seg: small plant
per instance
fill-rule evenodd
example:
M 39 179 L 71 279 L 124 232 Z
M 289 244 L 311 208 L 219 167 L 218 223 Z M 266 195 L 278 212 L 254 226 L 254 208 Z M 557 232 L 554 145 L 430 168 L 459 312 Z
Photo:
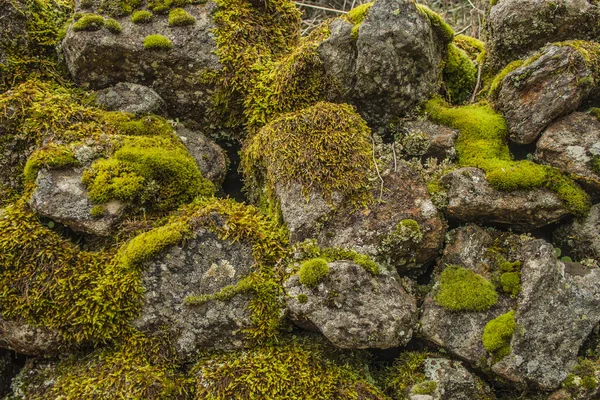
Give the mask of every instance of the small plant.
M 81 16 L 73 26 L 73 31 L 95 31 L 101 29 L 104 25 L 104 19 L 101 15 L 93 14 L 88 13 Z
M 114 19 L 110 18 L 105 20 L 104 24 L 105 28 L 111 32 L 111 33 L 118 34 L 122 31 L 122 28 L 118 21 Z
M 304 304 L 308 302 L 308 296 L 305 294 L 301 294 L 297 296 L 297 299 L 300 304 Z
M 439 282 L 440 284 L 439 289 L 434 299 L 437 304 L 452 311 L 484 311 L 492 307 L 498 301 L 498 295 L 493 286 L 487 279 L 471 270 L 455 265 L 448 265 L 444 270 L 440 276 Z
M 145 49 L 163 50 L 167 50 L 173 47 L 172 41 L 162 35 L 158 34 L 152 34 L 154 35 L 149 35 L 144 39 L 143 44 Z
M 329 273 L 329 268 L 328 264 L 326 260 L 322 258 L 316 258 L 304 262 L 301 266 L 299 272 L 299 277 L 300 283 L 309 288 L 313 288 L 317 286 Z
M 195 24 L 196 20 L 193 16 L 188 13 L 182 8 L 176 8 L 171 10 L 169 14 L 168 21 L 168 26 L 186 26 Z
M 515 315 L 515 311 L 513 310 L 490 321 L 486 324 L 482 338 L 483 344 L 487 351 L 494 355 L 496 359 L 500 359 L 510 354 L 510 343 L 513 334 L 516 328 Z
M 143 24 L 151 22 L 153 15 L 151 12 L 144 10 L 139 10 L 141 11 L 136 11 L 132 14 L 131 19 L 132 22 L 138 24 Z

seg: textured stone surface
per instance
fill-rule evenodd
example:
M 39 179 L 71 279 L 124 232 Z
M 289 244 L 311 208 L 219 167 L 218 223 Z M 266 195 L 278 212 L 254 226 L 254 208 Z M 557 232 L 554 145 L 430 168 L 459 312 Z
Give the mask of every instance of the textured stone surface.
M 592 71 L 586 63 L 581 53 L 569 46 L 560 46 L 549 45 L 543 49 L 539 58 L 527 65 L 521 67 L 508 74 L 503 80 L 496 104 L 497 108 L 504 114 L 510 132 L 509 138 L 516 143 L 527 144 L 534 142 L 542 131 L 546 127 L 554 120 L 576 110 L 591 92 L 593 85 L 581 84 L 594 79 Z
M 200 132 L 188 129 L 180 125 L 177 128 L 177 133 L 180 137 L 183 143 L 194 159 L 202 175 L 213 182 L 218 186 L 223 182 L 229 165 L 229 161 L 224 150 L 213 141 Z
M 458 137 L 458 130 L 453 129 L 440 125 L 434 123 L 428 120 L 421 120 L 419 121 L 410 121 L 403 124 L 400 130 L 400 133 L 396 135 L 398 147 L 405 154 L 409 156 L 416 156 L 425 161 L 429 158 L 435 158 L 440 161 L 447 159 L 452 160 L 456 158 L 456 154 L 455 143 Z
M 580 260 L 588 258 L 600 260 L 600 203 L 591 207 L 589 214 L 586 218 L 579 220 L 576 219 L 560 226 L 553 234 L 553 242 L 566 253 L 571 254 L 576 260 Z
M 44 328 L 31 326 L 25 322 L 19 321 L 7 321 L 0 317 L 0 347 L 7 348 L 23 354 L 34 356 L 43 355 L 50 355 L 55 354 L 59 351 L 58 347 L 61 343 L 58 333 L 54 331 Z
M 342 348 L 386 348 L 403 346 L 410 340 L 417 317 L 415 301 L 403 288 L 397 273 L 384 272 L 376 276 L 368 272 L 362 267 L 350 261 L 336 261 L 329 264 L 329 275 L 314 289 L 307 288 L 300 283 L 298 275 L 294 275 L 287 280 L 284 285 L 287 295 L 287 306 L 292 320 L 302 326 L 313 326 L 335 345 Z M 307 295 L 307 303 L 302 303 L 297 299 L 300 294 Z
M 133 83 L 123 82 L 119 82 L 115 86 L 101 90 L 96 93 L 98 105 L 108 110 L 126 112 L 137 114 L 153 113 L 154 114 L 164 115 L 166 109 L 166 105 L 163 99 L 153 90 L 147 87 Z
M 459 168 L 441 177 L 440 183 L 445 186 L 447 191 L 448 205 L 446 212 L 447 216 L 462 222 L 480 222 L 486 224 L 497 224 L 507 226 L 520 231 L 532 230 L 550 224 L 559 220 L 568 214 L 562 202 L 555 193 L 545 189 L 505 192 L 494 189 L 487 181 L 484 172 L 476 168 Z
M 600 197 L 600 174 L 592 170 L 592 162 L 595 156 L 600 158 L 600 120 L 595 116 L 580 112 L 575 112 L 551 124 L 544 132 L 536 144 L 535 158 L 540 161 L 558 168 L 574 177 L 592 196 Z
M 27 43 L 23 35 L 26 29 L 26 18 L 22 11 L 25 8 L 23 2 L 17 1 L 1 1 L 0 6 L 0 64 L 5 64 L 7 60 L 7 55 L 4 49 L 10 46 L 25 47 Z M 14 43 L 16 37 L 20 42 Z
M 244 242 L 233 242 L 221 240 L 214 234 L 202 228 L 196 232 L 194 238 L 179 245 L 171 246 L 155 258 L 145 263 L 145 271 L 141 280 L 146 290 L 143 308 L 139 317 L 134 321 L 134 325 L 146 332 L 151 333 L 166 325 L 174 336 L 173 343 L 179 355 L 185 358 L 191 357 L 201 348 L 224 349 L 240 348 L 246 344 L 241 330 L 252 326 L 248 304 L 251 296 L 244 294 L 238 294 L 226 301 L 212 300 L 200 305 L 183 304 L 188 296 L 210 295 L 216 293 L 225 286 L 234 285 L 248 274 L 254 262 L 251 252 L 251 246 Z

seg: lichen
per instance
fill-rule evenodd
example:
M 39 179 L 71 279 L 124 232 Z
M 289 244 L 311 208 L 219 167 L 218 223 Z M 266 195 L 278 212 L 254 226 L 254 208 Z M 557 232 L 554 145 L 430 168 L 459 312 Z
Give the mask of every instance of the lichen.
M 82 16 L 74 23 L 72 27 L 73 31 L 95 31 L 101 29 L 104 25 L 104 18 L 100 15 L 95 14 L 91 13 L 87 13 Z
M 186 26 L 195 24 L 196 20 L 193 16 L 188 13 L 182 8 L 176 8 L 169 11 L 168 24 L 170 26 Z
M 396 266 L 401 266 L 414 261 L 415 253 L 416 248 L 420 245 L 423 239 L 423 234 L 417 221 L 410 219 L 406 219 L 400 221 L 392 232 L 382 237 L 378 249 L 378 257 L 384 264 Z
M 358 39 L 358 36 L 360 27 L 367 15 L 369 10 L 375 2 L 373 2 L 362 4 L 354 8 L 347 13 L 345 17 L 349 22 L 353 24 L 353 29 L 352 27 L 351 35 L 354 40 Z
M 168 50 L 172 49 L 173 45 L 172 41 L 166 37 L 162 35 L 158 34 L 147 35 L 143 42 L 144 48 L 150 50 Z
M 511 311 L 490 321 L 486 324 L 482 338 L 483 344 L 487 351 L 493 355 L 495 360 L 499 360 L 510 354 L 510 342 L 517 325 L 515 321 L 515 311 Z
M 329 272 L 329 268 L 328 264 L 326 260 L 321 258 L 317 258 L 305 261 L 301 265 L 299 272 L 299 279 L 300 283 L 308 288 L 313 288 L 317 286 L 324 278 L 328 276 Z
M 136 24 L 145 24 L 151 22 L 153 18 L 153 14 L 150 12 L 146 10 L 138 10 L 133 13 L 131 17 L 131 21 Z
M 447 48 L 447 56 L 442 74 L 447 97 L 452 104 L 465 104 L 470 98 L 474 90 L 477 80 L 477 68 L 464 51 L 459 48 L 454 44 L 450 43 Z
M 448 265 L 439 276 L 439 286 L 434 296 L 435 304 L 452 311 L 469 311 L 474 312 L 487 310 L 497 303 L 498 295 L 493 285 L 487 279 L 471 270 L 455 265 Z

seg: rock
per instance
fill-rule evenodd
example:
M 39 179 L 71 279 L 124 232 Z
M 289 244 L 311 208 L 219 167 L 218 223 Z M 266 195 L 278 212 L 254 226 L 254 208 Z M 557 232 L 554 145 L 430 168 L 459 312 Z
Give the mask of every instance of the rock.
M 229 164 L 229 161 L 225 152 L 220 146 L 200 132 L 188 129 L 178 124 L 177 132 L 183 143 L 194 159 L 200 171 L 204 177 L 212 181 L 216 186 L 220 186 L 225 178 Z
M 27 45 L 27 41 L 22 32 L 26 32 L 26 17 L 24 12 L 25 6 L 23 1 L 11 2 L 7 1 L 0 4 L 0 19 L 2 23 L 0 27 L 0 71 L 3 70 L 4 64 L 8 64 L 8 59 L 10 55 L 10 50 L 13 46 L 19 48 L 25 48 Z M 13 43 L 15 39 L 18 39 L 17 43 Z
M 356 61 L 356 41 L 352 36 L 353 25 L 343 18 L 339 18 L 332 21 L 329 27 L 330 33 L 329 37 L 318 45 L 318 51 L 325 70 L 328 76 L 332 77 L 338 84 L 338 88 L 340 100 L 352 98 L 354 89 Z
M 8 321 L 0 317 L 0 347 L 8 348 L 18 353 L 34 356 L 43 355 L 55 355 L 59 350 L 59 345 L 62 343 L 57 332 L 46 328 L 32 326 L 25 322 L 21 321 Z
M 575 219 L 561 226 L 554 231 L 553 236 L 553 241 L 557 246 L 565 251 L 565 253 L 570 254 L 577 260 L 581 260 L 589 258 L 593 259 L 600 260 L 600 203 L 592 206 L 588 216 L 580 220 Z
M 496 105 L 505 117 L 510 132 L 509 137 L 513 142 L 520 144 L 528 144 L 534 142 L 542 131 L 553 121 L 576 110 L 590 93 L 593 87 L 594 77 L 593 71 L 583 55 L 583 50 L 578 50 L 568 45 L 549 45 L 543 49 L 537 59 L 518 68 L 507 75 L 502 82 Z
M 558 168 L 574 177 L 592 196 L 600 197 L 600 121 L 596 116 L 580 112 L 575 112 L 551 124 L 543 133 L 536 145 L 535 158 L 540 161 Z M 595 159 L 598 164 L 596 171 L 593 166 Z
M 7 396 L 11 391 L 11 384 L 12 380 L 19 370 L 20 369 L 16 362 L 12 358 L 10 352 L 5 350 L 0 349 L 0 396 Z
M 68 226 L 74 230 L 100 236 L 110 236 L 114 225 L 118 222 L 124 208 L 124 204 L 116 200 L 100 205 L 99 215 L 95 214 L 97 205 L 92 204 L 85 186 L 81 181 L 82 175 L 82 169 L 51 170 L 43 169 L 38 172 L 36 183 L 36 188 L 29 201 L 30 206 L 36 213 Z
M 98 105 L 110 111 L 118 111 L 139 114 L 144 114 L 148 113 L 165 115 L 166 105 L 163 99 L 153 90 L 147 87 L 133 83 L 121 82 L 109 88 L 101 90 L 96 93 Z
M 487 225 L 494 224 L 506 226 L 519 231 L 525 231 L 539 228 L 560 220 L 568 214 L 562 202 L 555 193 L 545 189 L 537 189 L 522 191 L 503 192 L 494 188 L 487 182 L 484 171 L 475 168 L 459 168 L 443 176 L 439 181 L 447 189 L 448 206 L 446 210 L 447 217 L 463 222 L 479 222 Z
M 501 67 L 511 61 L 521 58 L 531 51 L 537 50 L 547 43 L 576 39 L 584 39 L 589 40 L 597 37 L 600 18 L 600 9 L 593 1 L 585 0 L 562 0 L 557 2 L 550 0 L 501 0 L 493 3 L 486 21 L 486 44 L 492 65 Z
M 396 272 L 383 271 L 378 275 L 373 275 L 361 266 L 349 261 L 337 261 L 329 263 L 329 273 L 316 288 L 312 289 L 302 285 L 297 274 L 291 276 L 284 284 L 287 296 L 287 306 L 291 320 L 302 326 L 314 327 L 337 347 L 353 349 L 366 348 L 386 348 L 404 346 L 411 338 L 417 315 L 415 300 L 404 289 Z M 304 295 L 307 300 L 303 303 Z
M 11 399 L 20 400 L 25 400 L 35 398 L 48 393 L 54 384 L 56 375 L 56 362 L 52 360 L 46 360 L 39 358 L 31 358 L 26 361 L 25 365 L 13 380 L 11 386 L 12 391 L 11 395 Z
M 530 382 L 545 390 L 557 389 L 562 382 L 577 364 L 577 356 L 581 346 L 600 320 L 600 268 L 586 268 L 576 263 L 563 263 L 556 258 L 553 246 L 541 240 L 534 240 L 524 245 L 523 253 L 529 256 L 523 260 L 521 271 L 521 291 L 518 297 L 515 319 L 517 326 L 510 345 L 510 354 L 492 367 L 494 372 L 513 382 Z
M 127 82 L 143 85 L 155 91 L 166 103 L 169 115 L 196 120 L 200 123 L 207 123 L 213 112 L 212 94 L 215 88 L 197 77 L 200 71 L 217 70 L 221 68 L 218 58 L 215 53 L 216 47 L 213 31 L 215 27 L 212 15 L 216 7 L 214 2 L 210 1 L 202 5 L 187 5 L 184 10 L 196 19 L 195 24 L 181 27 L 167 27 L 167 15 L 155 15 L 149 23 L 141 24 L 134 24 L 129 17 L 117 18 L 123 30 L 118 34 L 113 34 L 105 28 L 93 31 L 75 31 L 71 25 L 63 42 L 62 48 L 68 68 L 75 81 L 83 87 L 94 89 L 103 89 L 121 82 Z M 173 48 L 169 50 L 150 50 L 144 48 L 143 41 L 149 34 L 161 34 L 173 42 Z M 95 12 L 94 8 L 82 10 L 79 3 L 76 12 Z
M 198 304 L 185 303 L 188 296 L 212 295 L 229 285 L 234 285 L 250 273 L 250 269 L 254 262 L 251 245 L 244 241 L 233 242 L 219 239 L 216 234 L 201 228 L 194 233 L 194 237 L 179 245 L 171 246 L 154 258 L 146 262 L 142 282 L 146 290 L 143 308 L 134 325 L 150 335 L 162 326 L 167 326 L 174 337 L 173 344 L 179 355 L 184 358 L 189 358 L 201 349 L 208 348 L 223 350 L 242 347 L 247 343 L 241 330 L 252 326 L 251 316 L 248 307 L 251 297 L 243 293 L 234 295 L 231 299 L 224 301 L 214 299 Z
M 434 123 L 428 120 L 422 120 L 418 121 L 409 121 L 403 124 L 400 133 L 396 135 L 396 144 L 401 153 L 411 157 L 419 157 L 423 162 L 430 158 L 436 158 L 439 162 L 447 159 L 454 160 L 456 157 L 455 143 L 458 137 L 458 130 L 453 129 L 440 125 Z

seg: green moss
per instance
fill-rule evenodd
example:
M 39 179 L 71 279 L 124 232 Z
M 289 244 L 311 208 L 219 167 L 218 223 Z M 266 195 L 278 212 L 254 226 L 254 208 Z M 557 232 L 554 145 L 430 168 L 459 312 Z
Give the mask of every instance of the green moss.
M 454 37 L 454 32 L 450 25 L 445 22 L 442 17 L 423 4 L 416 4 L 417 9 L 424 15 L 426 16 L 429 21 L 431 25 L 433 30 L 446 45 L 452 42 Z
M 297 296 L 297 299 L 300 304 L 304 304 L 308 302 L 308 296 L 305 294 L 301 294 Z
M 414 261 L 415 248 L 419 246 L 423 239 L 423 234 L 417 221 L 410 219 L 406 219 L 399 222 L 394 230 L 390 233 L 381 238 L 378 250 L 378 256 L 381 261 L 389 265 L 397 266 L 401 266 Z
M 598 155 L 596 155 L 592 157 L 591 166 L 592 170 L 597 174 L 600 175 L 600 156 Z
M 162 35 L 158 34 L 153 34 L 148 36 L 144 39 L 143 44 L 145 49 L 154 50 L 168 50 L 172 49 L 173 45 L 171 40 Z
M 120 17 L 131 14 L 136 8 L 140 7 L 142 0 L 100 0 L 98 11 L 103 14 L 106 14 L 112 17 Z
M 507 143 L 508 130 L 504 118 L 492 109 L 490 105 L 484 102 L 461 107 L 450 107 L 442 99 L 434 98 L 426 103 L 426 111 L 434 122 L 461 130 L 456 147 L 460 166 L 468 166 L 480 168 L 485 171 L 489 183 L 497 189 L 506 191 L 523 190 L 528 190 L 541 187 L 554 191 L 564 203 L 566 208 L 575 215 L 580 216 L 586 215 L 589 210 L 590 204 L 589 196 L 574 182 L 555 168 L 536 164 L 530 161 L 513 161 Z
M 345 17 L 348 21 L 354 25 L 352 30 L 351 35 L 354 40 L 358 39 L 359 30 L 362 23 L 367 15 L 369 10 L 375 2 L 368 3 L 362 4 L 354 8 L 347 13 Z
M 521 276 L 520 272 L 506 272 L 501 275 L 500 280 L 501 285 L 504 292 L 509 294 L 513 297 L 517 296 L 521 288 Z
M 105 207 L 101 205 L 99 205 L 92 207 L 92 209 L 90 211 L 90 215 L 95 218 L 99 218 L 105 215 Z
M 109 18 L 104 21 L 104 25 L 106 29 L 110 31 L 111 33 L 118 34 L 122 31 L 122 28 L 120 24 L 115 19 Z
M 409 398 L 409 391 L 413 386 L 427 380 L 423 373 L 424 361 L 431 355 L 426 352 L 403 352 L 394 362 L 392 366 L 387 369 L 384 380 L 383 385 L 390 394 L 395 398 L 404 400 Z
M 488 93 L 491 98 L 496 97 L 506 76 L 513 71 L 520 67 L 524 64 L 524 60 L 515 60 L 510 63 L 503 68 L 502 71 L 497 74 L 492 81 L 490 88 L 489 93 Z
M 196 20 L 193 16 L 188 13 L 182 8 L 176 8 L 171 10 L 169 14 L 168 21 L 168 26 L 186 26 L 195 24 Z
M 574 368 L 572 373 L 568 375 L 562 385 L 574 398 L 587 398 L 592 395 L 597 388 L 599 383 L 597 377 L 599 368 L 598 365 L 598 361 L 595 362 L 589 359 L 585 359 L 581 358 L 577 366 Z
M 309 260 L 302 263 L 299 272 L 299 277 L 300 283 L 309 288 L 313 288 L 317 286 L 324 278 L 328 276 L 329 272 L 329 268 L 328 264 L 326 260 L 321 258 L 317 258 Z
M 443 78 L 445 85 L 446 93 L 451 103 L 456 104 L 462 104 L 467 102 L 471 97 L 477 82 L 477 68 L 464 51 L 459 48 L 454 44 L 450 43 L 447 48 L 447 57 L 443 71 Z
M 437 382 L 433 381 L 424 381 L 417 384 L 413 387 L 411 391 L 415 394 L 426 395 L 433 395 L 435 392 L 437 388 Z
M 454 37 L 453 42 L 457 47 L 465 52 L 472 61 L 476 60 L 481 59 L 483 53 L 485 53 L 485 44 L 480 40 L 470 36 L 463 34 L 459 34 Z
M 134 12 L 131 17 L 131 21 L 134 23 L 139 24 L 145 24 L 151 22 L 153 18 L 153 14 L 150 12 L 146 10 L 140 10 Z
M 95 31 L 101 29 L 104 25 L 104 19 L 101 15 L 93 14 L 87 13 L 89 14 L 84 14 L 81 18 L 74 23 L 72 29 L 75 31 Z
M 148 8 L 151 10 L 155 13 L 160 14 L 164 14 L 168 12 L 174 1 L 170 0 L 150 0 L 148 3 Z
M 71 149 L 64 146 L 59 146 L 51 143 L 45 147 L 34 152 L 29 158 L 24 168 L 24 184 L 32 183 L 36 180 L 39 170 L 46 167 L 53 169 L 58 169 L 70 166 L 76 165 L 77 162 Z
M 439 278 L 439 287 L 434 297 L 435 302 L 440 306 L 452 311 L 484 311 L 496 304 L 498 297 L 493 285 L 482 276 L 468 269 L 454 265 L 448 265 L 443 271 Z
M 573 262 L 572 258 L 568 256 L 564 256 L 559 259 L 563 262 Z
M 513 334 L 516 328 L 515 318 L 515 311 L 511 311 L 488 322 L 485 327 L 482 339 L 485 348 L 490 353 L 498 360 L 510 354 L 510 343 Z
M 315 240 L 310 240 L 310 239 L 296 245 L 295 250 L 296 253 L 303 254 L 300 258 L 302 260 L 318 258 L 322 258 L 328 262 L 340 261 L 343 260 L 351 261 L 362 267 L 371 274 L 376 275 L 380 273 L 381 268 L 379 264 L 371 259 L 368 255 L 360 254 L 355 251 L 341 248 L 322 248 L 317 245 Z

